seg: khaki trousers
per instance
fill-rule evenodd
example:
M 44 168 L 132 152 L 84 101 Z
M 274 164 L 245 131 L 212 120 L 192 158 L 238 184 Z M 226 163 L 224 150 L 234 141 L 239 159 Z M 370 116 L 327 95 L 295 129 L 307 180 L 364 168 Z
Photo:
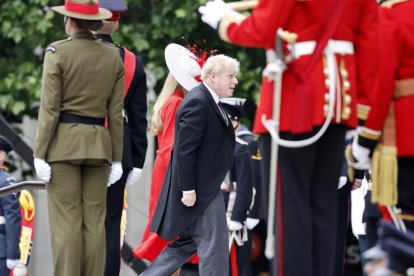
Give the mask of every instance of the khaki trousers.
M 105 233 L 104 226 L 106 210 L 106 198 L 108 177 L 110 168 L 107 160 L 83 159 L 50 163 L 52 173 L 50 182 L 46 184 L 48 198 L 49 220 L 52 243 L 52 250 L 54 265 L 54 276 L 99 276 L 103 275 L 105 263 Z

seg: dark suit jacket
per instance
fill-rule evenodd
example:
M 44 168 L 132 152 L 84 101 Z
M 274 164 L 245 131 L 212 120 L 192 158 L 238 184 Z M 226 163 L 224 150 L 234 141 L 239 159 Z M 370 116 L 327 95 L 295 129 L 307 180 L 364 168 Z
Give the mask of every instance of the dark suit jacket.
M 231 125 L 226 125 L 225 121 L 212 96 L 205 86 L 201 84 L 193 89 L 184 99 L 179 108 L 176 115 L 175 136 L 175 142 L 171 158 L 150 230 L 157 233 L 166 240 L 172 240 L 191 226 L 218 192 L 220 192 L 220 186 L 232 163 L 235 140 L 234 130 Z M 183 191 L 194 190 L 196 191 L 197 199 L 194 207 L 186 207 L 181 201 Z

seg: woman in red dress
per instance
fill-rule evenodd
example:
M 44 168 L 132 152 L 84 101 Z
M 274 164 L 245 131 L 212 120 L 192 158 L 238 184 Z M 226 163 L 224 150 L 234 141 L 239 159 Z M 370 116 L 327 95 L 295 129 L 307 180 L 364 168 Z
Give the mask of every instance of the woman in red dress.
M 154 106 L 154 112 L 151 121 L 151 132 L 158 137 L 158 148 L 152 174 L 152 178 L 149 205 L 149 219 L 142 238 L 141 244 L 134 249 L 133 253 L 135 258 L 143 258 L 152 262 L 163 250 L 170 242 L 163 239 L 155 233 L 149 231 L 153 216 L 163 184 L 164 179 L 171 156 L 171 152 L 174 142 L 175 120 L 175 116 L 179 106 L 185 94 L 200 83 L 199 75 L 201 72 L 201 66 L 200 59 L 187 49 L 177 44 L 171 44 L 166 47 L 165 54 L 166 62 L 170 71 L 165 82 L 162 90 Z M 189 261 L 193 263 L 198 263 L 197 254 Z

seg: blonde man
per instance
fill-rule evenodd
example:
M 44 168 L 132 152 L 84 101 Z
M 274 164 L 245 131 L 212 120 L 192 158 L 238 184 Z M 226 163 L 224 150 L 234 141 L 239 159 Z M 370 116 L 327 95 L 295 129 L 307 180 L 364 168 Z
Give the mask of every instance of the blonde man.
M 208 59 L 201 72 L 201 78 L 203 83 L 191 90 L 181 104 L 177 112 L 175 127 L 175 141 L 172 156 L 156 210 L 154 214 L 151 230 L 167 240 L 172 240 L 180 236 L 167 247 L 142 275 L 170 275 L 197 252 L 199 256 L 199 269 L 200 275 L 228 275 L 228 241 L 224 202 L 220 186 L 232 163 L 235 139 L 232 126 L 220 105 L 219 100 L 231 96 L 238 82 L 236 77 L 239 70 L 239 62 L 222 54 Z

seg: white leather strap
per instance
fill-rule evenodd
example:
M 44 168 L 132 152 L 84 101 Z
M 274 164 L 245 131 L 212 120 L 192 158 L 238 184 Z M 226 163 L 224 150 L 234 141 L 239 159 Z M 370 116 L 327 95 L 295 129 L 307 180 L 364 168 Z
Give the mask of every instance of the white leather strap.
M 351 55 L 354 54 L 354 48 L 353 43 L 349 41 L 335 40 L 329 40 L 327 45 L 325 48 L 325 52 L 331 52 L 337 54 L 347 55 Z M 303 42 L 299 42 L 292 45 L 288 45 L 289 50 L 294 52 L 294 55 L 296 59 L 300 57 L 305 55 L 309 55 L 313 53 L 316 46 L 316 42 L 314 41 L 305 41 Z
M 0 225 L 2 225 L 6 223 L 6 220 L 4 216 L 0 216 Z

